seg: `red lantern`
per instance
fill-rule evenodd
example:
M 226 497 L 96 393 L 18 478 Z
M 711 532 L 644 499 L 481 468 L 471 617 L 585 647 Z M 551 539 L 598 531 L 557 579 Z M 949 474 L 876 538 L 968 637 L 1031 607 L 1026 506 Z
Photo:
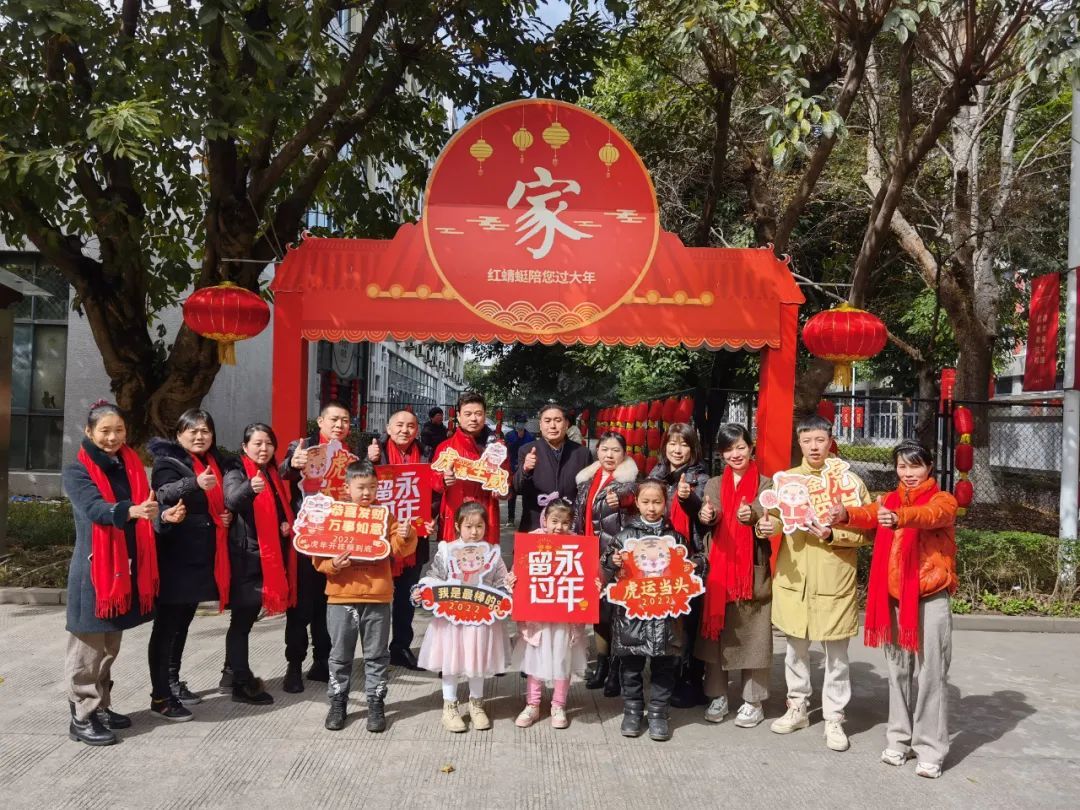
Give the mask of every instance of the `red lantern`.
M 646 443 L 649 451 L 654 453 L 659 451 L 662 440 L 662 432 L 657 428 L 651 428 L 647 430 L 646 439 Z
M 960 508 L 965 511 L 973 503 L 974 491 L 972 482 L 965 478 L 956 482 L 954 488 L 954 495 Z
M 218 341 L 218 363 L 235 366 L 235 342 L 256 336 L 264 330 L 270 320 L 270 309 L 258 294 L 237 286 L 229 281 L 218 285 L 197 290 L 183 303 L 183 316 L 185 324 L 193 331 L 205 338 Z
M 670 397 L 664 401 L 662 408 L 662 416 L 665 426 L 674 422 L 676 412 L 679 402 L 675 397 Z
M 659 400 L 653 400 L 649 407 L 648 418 L 649 426 L 654 428 L 658 427 L 663 415 L 663 403 Z
M 802 336 L 803 342 L 812 354 L 835 364 L 834 383 L 842 387 L 850 386 L 852 378 L 851 363 L 875 356 L 884 348 L 887 340 L 887 330 L 882 321 L 870 313 L 853 307 L 845 303 L 814 316 L 804 325 Z
M 648 410 L 648 403 L 642 402 L 634 406 L 633 413 L 633 420 L 636 428 L 643 426 L 647 420 Z
M 835 403 L 829 400 L 822 399 L 817 406 L 816 413 L 823 418 L 831 423 L 835 423 L 836 409 Z
M 580 428 L 582 433 L 583 439 L 587 440 L 589 436 L 589 428 L 590 410 L 587 408 L 582 410 L 581 414 L 579 416 Z
M 961 443 L 956 446 L 955 451 L 955 466 L 958 471 L 965 473 L 970 472 L 973 467 L 973 445 L 966 443 Z
M 676 409 L 674 421 L 689 424 L 693 418 L 694 406 L 694 401 L 693 397 L 685 397 L 680 400 Z
M 654 456 L 649 456 L 646 460 L 644 471 L 646 475 L 650 474 L 659 462 L 658 457 Z
M 953 413 L 953 419 L 955 430 L 961 436 L 972 434 L 974 427 L 974 420 L 972 411 L 968 408 L 964 406 L 957 406 Z
M 647 460 L 643 453 L 638 452 L 634 452 L 632 456 L 639 470 L 646 469 L 647 464 Z
M 453 435 L 456 429 L 456 410 L 454 406 L 450 406 L 448 409 L 448 414 L 447 433 L 448 437 Z
M 498 408 L 495 413 L 496 417 L 496 424 L 495 431 L 497 438 L 503 438 L 503 422 L 504 412 L 502 408 Z

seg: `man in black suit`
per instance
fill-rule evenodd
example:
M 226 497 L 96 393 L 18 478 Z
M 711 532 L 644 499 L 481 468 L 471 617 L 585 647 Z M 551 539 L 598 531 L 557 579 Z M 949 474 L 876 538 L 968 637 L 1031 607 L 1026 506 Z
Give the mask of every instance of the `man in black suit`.
M 518 462 L 514 478 L 514 491 L 522 496 L 522 513 L 518 531 L 528 532 L 540 527 L 540 515 L 547 503 L 557 498 L 566 498 L 573 502 L 577 493 L 576 475 L 593 461 L 589 449 L 567 438 L 569 423 L 566 408 L 551 402 L 539 411 L 539 421 L 541 438 L 522 446 L 518 452 Z

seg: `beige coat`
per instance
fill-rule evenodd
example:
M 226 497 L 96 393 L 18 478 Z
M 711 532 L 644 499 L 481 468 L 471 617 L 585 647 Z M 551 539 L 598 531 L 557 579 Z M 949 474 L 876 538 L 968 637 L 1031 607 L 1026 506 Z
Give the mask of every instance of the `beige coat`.
M 856 602 L 856 549 L 871 542 L 864 531 L 836 528 L 827 542 L 808 532 L 800 531 L 782 537 L 773 581 L 772 624 L 789 636 L 813 640 L 839 640 L 855 636 L 858 631 L 858 614 Z M 864 483 L 851 472 L 857 483 L 856 491 L 843 496 L 842 501 L 847 506 L 869 505 L 870 498 Z M 807 475 L 821 474 L 804 462 L 790 471 Z M 754 503 L 755 514 L 760 514 L 762 510 L 759 502 Z

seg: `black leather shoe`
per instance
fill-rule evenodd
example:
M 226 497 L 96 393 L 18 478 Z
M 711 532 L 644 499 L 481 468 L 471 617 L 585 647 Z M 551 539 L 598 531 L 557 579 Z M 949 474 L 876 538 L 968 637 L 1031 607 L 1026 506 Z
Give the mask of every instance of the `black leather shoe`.
M 643 701 L 630 701 L 624 700 L 624 713 L 620 731 L 622 735 L 628 737 L 638 737 L 644 732 L 645 726 L 643 712 Z
M 666 708 L 656 708 L 650 707 L 648 714 L 648 727 L 649 737 L 655 741 L 666 741 L 670 740 L 672 736 L 668 716 L 668 712 Z
M 103 746 L 115 744 L 118 740 L 113 731 L 105 727 L 98 718 L 96 712 L 90 715 L 86 720 L 81 721 L 72 716 L 69 726 L 69 737 L 73 740 L 80 741 L 93 746 Z
M 609 657 L 606 655 L 598 655 L 595 668 L 588 678 L 585 685 L 587 689 L 597 689 L 604 687 L 609 673 Z
M 111 730 L 123 729 L 130 728 L 132 724 L 130 717 L 114 712 L 108 708 L 100 708 L 96 710 L 95 714 L 104 727 Z
M 418 664 L 416 657 L 410 649 L 399 649 L 395 648 L 390 650 L 390 662 L 391 666 L 402 667 L 412 671 L 419 671 L 421 668 Z
M 296 663 L 289 663 L 286 672 L 283 683 L 283 688 L 286 693 L 302 693 L 304 689 L 300 664 Z
M 315 660 L 309 669 L 306 676 L 308 680 L 320 682 L 329 682 L 329 672 L 327 660 Z
M 254 678 L 243 683 L 234 683 L 231 690 L 232 702 L 244 703 L 254 705 L 269 705 L 274 703 L 273 697 L 265 691 L 265 684 L 260 678 Z
M 621 665 L 619 657 L 613 657 L 610 663 L 609 671 L 605 680 L 604 685 L 603 693 L 605 697 L 615 697 L 621 695 Z
M 327 730 L 337 731 L 343 729 L 346 720 L 348 695 L 346 694 L 339 694 L 331 698 L 330 707 L 324 725 Z
M 373 697 L 369 697 L 367 703 L 368 709 L 366 725 L 367 732 L 378 733 L 385 731 L 387 726 L 385 715 L 384 701 L 380 698 Z

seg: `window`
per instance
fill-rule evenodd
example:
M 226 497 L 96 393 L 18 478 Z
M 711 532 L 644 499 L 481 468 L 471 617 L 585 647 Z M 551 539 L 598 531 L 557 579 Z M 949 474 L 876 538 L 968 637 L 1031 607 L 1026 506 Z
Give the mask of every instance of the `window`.
M 40 262 L 40 257 L 15 254 L 0 254 L 0 265 L 50 293 L 51 297 L 27 297 L 15 306 L 12 368 L 11 435 L 9 468 L 17 470 L 60 470 L 63 442 L 63 413 L 65 398 L 69 286 L 57 270 Z

